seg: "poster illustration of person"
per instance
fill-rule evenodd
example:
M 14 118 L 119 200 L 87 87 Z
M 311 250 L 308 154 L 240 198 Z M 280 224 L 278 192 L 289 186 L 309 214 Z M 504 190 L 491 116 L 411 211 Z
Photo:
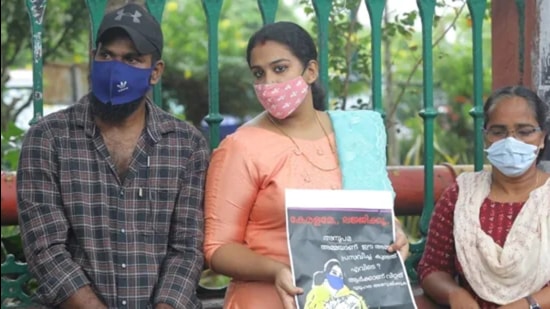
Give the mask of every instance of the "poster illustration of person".
M 385 250 L 394 238 L 393 196 L 390 191 L 344 190 L 286 190 L 285 194 L 289 251 L 292 271 L 296 285 L 304 289 L 304 293 L 296 297 L 297 308 L 306 309 L 365 309 L 369 308 L 398 309 L 416 309 L 405 267 L 399 253 L 389 253 Z
M 305 309 L 343 308 L 364 309 L 368 308 L 362 296 L 345 285 L 344 278 L 344 274 L 340 262 L 336 259 L 330 259 L 325 263 L 323 271 L 316 272 L 313 276 L 313 284 L 311 290 L 307 293 L 306 298 Z

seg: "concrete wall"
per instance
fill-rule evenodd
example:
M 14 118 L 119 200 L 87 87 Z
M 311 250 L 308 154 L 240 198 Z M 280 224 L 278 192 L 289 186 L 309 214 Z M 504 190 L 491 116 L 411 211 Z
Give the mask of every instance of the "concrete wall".
M 536 35 L 538 31 L 537 21 L 537 4 L 535 0 L 528 0 L 523 2 L 525 14 L 524 19 L 524 28 L 522 34 L 520 32 L 518 8 L 515 0 L 495 0 L 491 1 L 492 27 L 492 88 L 497 89 L 505 86 L 514 85 L 520 85 L 533 86 L 533 77 L 532 70 L 536 68 L 531 65 L 536 55 L 532 53 L 537 45 Z M 523 46 L 519 46 L 521 42 L 520 38 L 523 38 Z M 546 2 L 549 0 L 537 0 Z
M 537 48 L 534 52 L 536 61 L 533 61 L 533 71 L 535 86 L 541 98 L 550 105 L 550 0 L 538 0 L 538 16 L 537 20 L 538 26 L 538 44 Z M 550 172 L 550 136 L 549 134 L 546 144 L 544 156 L 541 166 L 544 169 L 548 172 Z
M 519 15 L 516 1 L 510 0 L 498 0 L 492 2 L 492 85 L 494 89 L 509 85 L 522 84 L 536 91 L 543 100 L 550 104 L 550 0 L 529 0 L 522 2 L 525 13 L 524 18 L 523 32 L 520 34 Z M 550 173 L 550 138 L 546 143 L 543 160 L 540 166 Z M 522 38 L 524 44 L 521 46 Z
M 533 61 L 533 70 L 535 85 L 541 98 L 550 103 L 550 1 L 546 0 L 539 0 L 538 3 L 538 43 L 537 50 L 534 51 L 536 61 Z

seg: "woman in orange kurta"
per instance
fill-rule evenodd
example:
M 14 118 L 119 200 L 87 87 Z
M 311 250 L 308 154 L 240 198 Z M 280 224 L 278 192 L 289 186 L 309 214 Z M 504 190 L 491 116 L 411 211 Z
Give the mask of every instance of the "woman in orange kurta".
M 297 154 L 295 147 L 285 136 L 255 126 L 244 126 L 237 133 L 226 138 L 215 152 L 211 162 L 210 172 L 208 176 L 207 206 L 206 255 L 208 260 L 219 246 L 230 243 L 243 243 L 253 252 L 290 266 L 286 234 L 284 199 L 284 188 L 295 188 L 339 189 L 341 183 L 340 170 L 322 171 L 304 161 L 303 157 Z M 250 282 L 236 279 L 231 283 L 226 299 L 226 307 L 231 308 L 267 308 L 271 305 L 275 308 L 281 308 L 274 286 L 269 282 Z M 329 147 L 326 139 L 323 137 L 316 140 L 296 140 L 302 151 L 321 166 L 336 166 L 336 157 Z
M 263 26 L 248 42 L 247 59 L 255 80 L 255 89 L 259 100 L 266 110 L 225 139 L 213 153 L 207 177 L 205 208 L 205 256 L 211 269 L 233 278 L 226 295 L 225 308 L 294 308 L 294 295 L 304 292 L 299 288 L 295 287 L 291 275 L 286 232 L 284 197 L 284 188 L 340 189 L 342 181 L 335 147 L 334 134 L 329 116 L 323 110 L 324 101 L 317 81 L 318 73 L 317 52 L 311 36 L 298 25 L 286 21 Z M 408 250 L 406 238 L 402 232 L 398 230 L 398 238 L 389 251 L 399 249 Z

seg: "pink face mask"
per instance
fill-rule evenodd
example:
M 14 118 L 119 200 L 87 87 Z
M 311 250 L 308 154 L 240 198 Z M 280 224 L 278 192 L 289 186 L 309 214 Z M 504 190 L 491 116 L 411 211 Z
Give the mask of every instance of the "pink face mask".
M 264 108 L 268 111 L 270 115 L 278 119 L 285 119 L 299 107 L 306 97 L 309 86 L 305 81 L 301 75 L 291 80 L 285 82 L 270 84 L 255 84 L 254 88 L 258 99 Z

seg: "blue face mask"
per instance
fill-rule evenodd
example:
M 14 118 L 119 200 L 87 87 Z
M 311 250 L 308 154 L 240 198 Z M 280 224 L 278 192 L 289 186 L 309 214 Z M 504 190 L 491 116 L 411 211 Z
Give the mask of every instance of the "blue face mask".
M 334 289 L 336 290 L 340 290 L 344 285 L 344 279 L 335 275 L 327 274 L 326 277 L 330 286 Z
M 113 105 L 120 105 L 130 103 L 146 95 L 150 88 L 150 79 L 153 68 L 142 69 L 134 67 L 119 61 L 98 61 L 94 60 L 92 66 L 91 80 L 92 82 L 92 92 L 98 100 L 106 104 L 110 102 Z
M 508 137 L 508 138 L 500 140 L 494 143 L 486 150 L 488 159 L 492 165 L 505 175 L 511 177 L 516 177 L 525 173 L 533 164 L 536 159 L 538 147 L 518 140 L 512 137 Z

